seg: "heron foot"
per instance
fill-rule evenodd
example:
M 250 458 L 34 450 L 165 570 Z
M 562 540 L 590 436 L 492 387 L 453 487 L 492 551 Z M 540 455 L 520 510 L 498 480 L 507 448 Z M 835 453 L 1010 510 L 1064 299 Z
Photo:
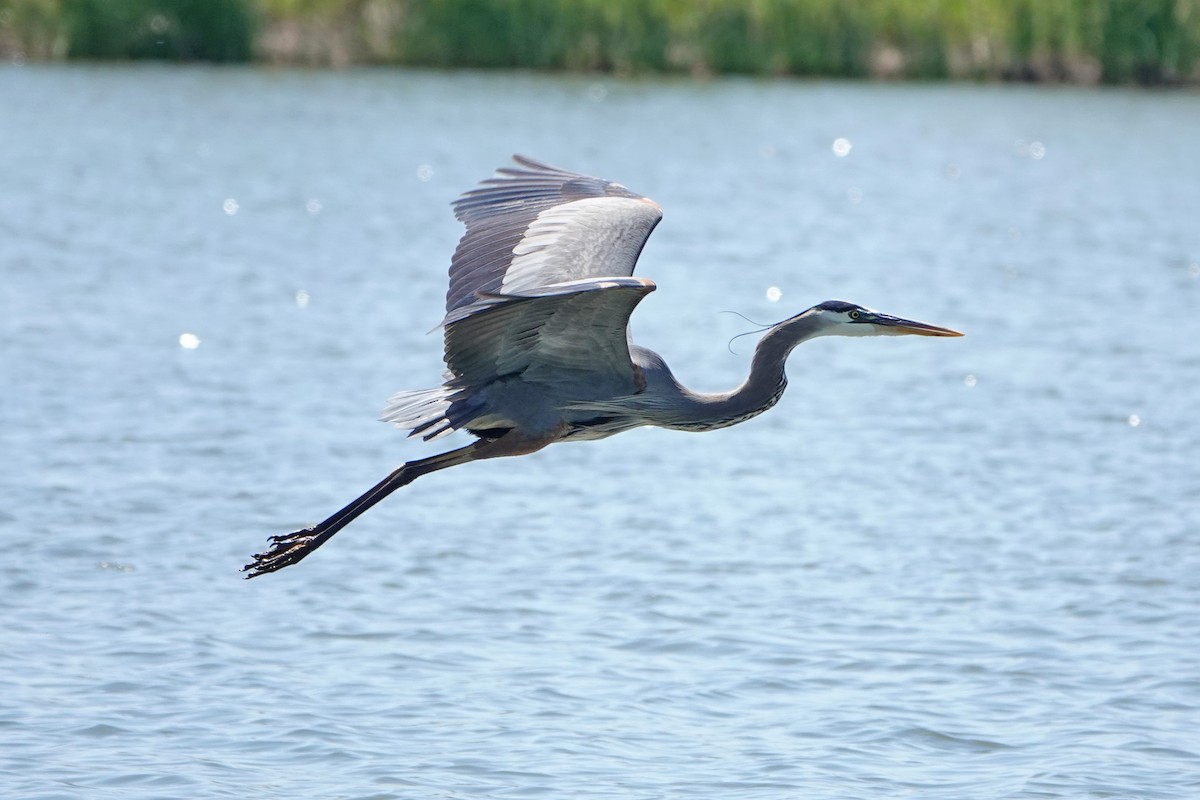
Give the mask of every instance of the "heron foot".
M 251 563 L 244 566 L 241 571 L 250 573 L 244 576 L 248 579 L 272 572 L 299 562 L 326 541 L 333 534 L 322 531 L 318 525 L 285 534 L 270 537 L 271 546 L 264 552 L 255 554 Z

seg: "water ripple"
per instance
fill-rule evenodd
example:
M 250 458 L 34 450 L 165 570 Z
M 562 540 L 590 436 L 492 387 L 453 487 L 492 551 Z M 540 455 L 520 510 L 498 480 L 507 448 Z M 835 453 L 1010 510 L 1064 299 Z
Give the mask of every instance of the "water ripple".
M 8 390 L 0 407 L 3 561 L 0 565 L 0 795 L 37 798 L 677 798 L 1188 798 L 1198 793 L 1200 555 L 1195 545 L 1197 315 L 1170 311 L 1194 307 L 1200 172 L 1185 130 L 1200 130 L 1200 103 L 1190 95 L 1066 89 L 605 80 L 605 115 L 577 105 L 597 79 L 490 74 L 25 67 L 0 71 L 5 262 L 0 304 L 0 358 Z M 651 430 L 428 478 L 373 510 L 299 567 L 246 583 L 236 569 L 266 537 L 321 517 L 424 448 L 384 431 L 371 417 L 389 392 L 438 380 L 439 338 L 419 335 L 435 322 L 457 227 L 446 204 L 518 146 L 552 161 L 607 172 L 654 196 L 670 213 L 647 248 L 643 271 L 662 287 L 635 319 L 636 334 L 700 389 L 736 386 L 747 362 L 723 349 L 739 323 L 714 313 L 725 306 L 776 319 L 785 305 L 839 296 L 965 328 L 962 341 L 818 341 L 802 346 L 788 366 L 793 387 L 775 411 L 734 430 L 692 437 Z M 1014 140 L 1043 142 L 1052 159 L 1014 161 Z M 830 140 L 853 141 L 852 158 L 828 158 Z

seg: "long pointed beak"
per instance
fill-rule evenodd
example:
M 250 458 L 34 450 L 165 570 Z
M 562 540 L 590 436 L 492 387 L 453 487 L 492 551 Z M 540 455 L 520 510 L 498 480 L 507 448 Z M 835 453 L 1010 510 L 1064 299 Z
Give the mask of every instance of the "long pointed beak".
M 955 330 L 925 323 L 891 316 L 884 314 L 874 314 L 870 319 L 866 320 L 875 324 L 895 329 L 896 334 L 907 334 L 927 336 L 952 337 L 964 336 L 964 334 Z

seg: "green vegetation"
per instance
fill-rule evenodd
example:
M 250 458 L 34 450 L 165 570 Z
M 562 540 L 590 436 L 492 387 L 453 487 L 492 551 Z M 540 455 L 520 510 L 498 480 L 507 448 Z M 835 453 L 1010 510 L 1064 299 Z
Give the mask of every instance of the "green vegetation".
M 255 30 L 253 9 L 243 0 L 61 0 L 69 57 L 89 59 L 115 58 L 120 59 L 150 58 L 155 59 L 224 61 L 248 61 L 253 51 Z
M 152 59 L 224 61 L 248 61 L 255 49 L 257 9 L 248 0 L 0 0 L 0 54 L 38 59 L 65 58 L 96 59 Z
M 0 0 L 0 55 L 34 58 L 152 58 L 314 64 L 380 63 L 448 67 L 517 68 L 638 73 L 802 75 L 1074 81 L 1079 82 L 1200 83 L 1200 0 Z

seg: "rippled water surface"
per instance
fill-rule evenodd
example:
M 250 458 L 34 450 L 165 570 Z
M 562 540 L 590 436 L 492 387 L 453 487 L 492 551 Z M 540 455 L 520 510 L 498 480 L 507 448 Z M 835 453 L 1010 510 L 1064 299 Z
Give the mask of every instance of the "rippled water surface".
M 1133 91 L 738 81 L 622 81 L 471 74 L 10 67 L 0 70 L 0 618 L 0 795 L 16 798 L 991 798 L 1200 796 L 1200 158 L 1200 95 Z M 516 151 L 623 181 L 667 209 L 639 268 L 661 286 L 635 314 L 634 331 L 696 389 L 727 389 L 742 379 L 754 339 L 727 340 L 751 326 L 723 309 L 771 322 L 833 297 L 967 331 L 965 339 L 824 339 L 801 346 L 790 360 L 791 389 L 775 411 L 737 428 L 701 435 L 648 430 L 429 476 L 365 515 L 302 565 L 247 583 L 237 570 L 268 537 L 323 518 L 405 460 L 432 452 L 373 420 L 389 393 L 438 381 L 443 275 L 460 229 L 446 205 Z

